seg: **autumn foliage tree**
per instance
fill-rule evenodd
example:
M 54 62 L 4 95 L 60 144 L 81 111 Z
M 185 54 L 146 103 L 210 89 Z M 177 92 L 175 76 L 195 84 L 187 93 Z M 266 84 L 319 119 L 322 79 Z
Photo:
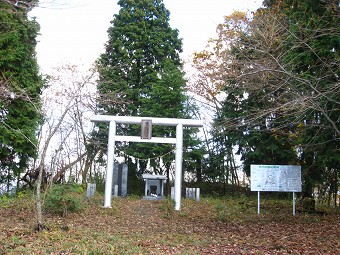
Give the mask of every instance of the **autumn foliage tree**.
M 218 26 L 218 38 L 211 41 L 209 49 L 196 54 L 195 61 L 202 79 L 192 85 L 192 89 L 207 96 L 224 94 L 219 114 L 215 120 L 216 127 L 227 129 L 228 140 L 231 145 L 237 146 L 244 162 L 244 170 L 249 173 L 249 165 L 254 163 L 271 164 L 299 164 L 303 165 L 304 194 L 310 196 L 314 187 L 319 184 L 331 187 L 333 195 L 338 178 L 339 160 L 337 151 L 339 147 L 339 50 L 338 37 L 339 7 L 337 1 L 319 1 L 264 1 L 264 7 L 257 10 L 251 19 L 245 14 L 238 12 L 226 17 L 224 23 Z M 201 85 L 208 84 L 213 89 L 207 90 Z

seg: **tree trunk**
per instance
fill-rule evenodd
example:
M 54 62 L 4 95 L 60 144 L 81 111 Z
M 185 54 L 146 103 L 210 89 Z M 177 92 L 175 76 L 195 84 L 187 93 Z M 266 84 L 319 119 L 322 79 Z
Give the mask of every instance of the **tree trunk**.
M 11 192 L 10 191 L 10 170 L 8 167 L 7 174 L 7 187 L 6 185 L 7 193 Z
M 91 161 L 89 156 L 87 156 L 85 162 L 84 168 L 81 174 L 82 176 L 82 185 L 85 185 L 87 181 L 87 177 L 89 170 L 91 166 Z M 90 171 L 90 178 L 91 176 L 90 180 L 92 178 L 91 173 Z M 89 181 L 92 182 L 92 180 Z
M 337 207 L 338 191 L 338 175 L 336 170 L 335 169 L 334 184 L 334 207 Z M 339 208 L 340 206 L 340 195 L 339 197 Z
M 171 165 L 168 163 L 166 164 L 165 165 L 166 171 L 166 175 L 167 179 L 166 180 L 166 184 L 165 186 L 166 190 L 165 195 L 171 195 L 171 191 L 170 178 L 170 169 Z
M 38 168 L 39 170 L 37 182 L 36 199 L 37 218 L 37 222 L 36 231 L 40 231 L 45 228 L 44 223 L 43 225 L 42 206 L 41 188 L 43 177 L 44 164 L 47 151 L 50 141 L 57 131 L 65 117 L 67 113 L 70 108 L 71 101 L 70 101 L 67 106 L 65 111 L 64 111 L 57 124 L 52 130 L 49 134 L 45 142 L 41 156 L 40 163 Z
M 53 176 L 53 182 L 56 182 L 60 180 L 64 175 L 67 170 L 70 169 L 76 164 L 83 159 L 83 158 L 86 154 L 86 152 L 80 155 L 79 156 L 79 157 L 72 162 L 64 166 L 57 172 L 55 176 Z
M 196 158 L 196 174 L 197 182 L 200 183 L 202 182 L 202 165 L 201 158 L 197 157 L 199 158 Z
M 36 230 L 39 231 L 43 230 L 44 229 L 42 211 L 42 205 L 41 192 L 41 188 L 43 173 L 43 166 L 44 165 L 40 164 L 39 169 L 39 173 L 37 181 L 36 192 L 36 199 L 37 217 L 37 223 Z

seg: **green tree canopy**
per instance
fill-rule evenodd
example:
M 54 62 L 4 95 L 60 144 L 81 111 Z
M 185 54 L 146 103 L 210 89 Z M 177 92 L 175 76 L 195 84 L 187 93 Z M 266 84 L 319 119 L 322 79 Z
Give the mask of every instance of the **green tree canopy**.
M 40 94 L 43 83 L 41 78 L 38 73 L 39 72 L 35 54 L 36 38 L 39 30 L 39 26 L 35 20 L 29 20 L 27 16 L 28 7 L 32 6 L 36 1 L 28 1 L 15 5 L 15 1 L 0 1 L 0 8 L 0 98 L 0 164 L 1 178 L 5 178 L 8 184 L 14 176 L 17 176 L 28 167 L 29 161 L 36 156 L 37 150 L 36 132 L 40 121 Z
M 179 54 L 182 50 L 182 45 L 181 41 L 178 37 L 178 30 L 170 28 L 169 21 L 169 12 L 165 7 L 162 1 L 152 1 L 148 0 L 138 1 L 129 0 L 131 1 L 119 1 L 118 3 L 121 7 L 119 12 L 114 18 L 108 31 L 109 39 L 106 45 L 106 52 L 102 54 L 99 60 L 99 64 L 100 80 L 98 89 L 104 101 L 98 103 L 99 109 L 103 113 L 127 115 L 142 115 L 145 104 L 145 98 L 150 99 L 150 93 L 160 79 L 158 75 L 169 61 L 176 67 L 180 69 L 180 61 Z M 113 95 L 113 100 L 122 100 L 121 104 L 114 102 L 108 102 L 104 99 Z
M 271 10 L 279 12 L 285 17 L 287 31 L 283 50 L 282 62 L 290 76 L 290 90 L 296 94 L 293 100 L 299 97 L 299 107 L 297 111 L 300 123 L 298 124 L 300 132 L 298 136 L 301 166 L 304 166 L 305 185 L 305 195 L 311 194 L 314 186 L 321 183 L 326 183 L 334 194 L 336 194 L 339 165 L 340 159 L 338 152 L 340 147 L 340 88 L 339 84 L 340 64 L 339 45 L 340 31 L 338 26 L 340 19 L 340 12 L 339 1 L 335 0 L 324 1 L 318 0 L 305 1 L 297 0 L 288 0 L 284 1 L 264 1 L 265 5 Z
M 190 116 L 188 98 L 185 94 L 185 82 L 179 55 L 182 50 L 182 43 L 178 36 L 178 30 L 170 27 L 169 21 L 170 13 L 166 8 L 162 0 L 120 0 L 118 3 L 121 8 L 118 14 L 114 15 L 112 25 L 108 30 L 109 39 L 106 45 L 106 52 L 98 59 L 99 80 L 98 87 L 99 97 L 97 102 L 98 114 L 103 114 L 127 116 L 143 116 L 177 118 L 185 118 Z M 128 148 L 121 144 L 117 149 L 127 154 L 142 159 L 153 158 L 151 163 L 155 170 L 159 170 L 158 156 L 166 155 L 174 149 L 171 145 L 157 145 L 129 144 Z M 176 130 L 172 127 L 153 127 L 153 136 L 174 137 Z M 140 126 L 126 126 L 122 125 L 116 130 L 122 134 L 140 135 Z M 99 124 L 95 137 L 102 139 L 106 144 L 107 127 Z M 170 169 L 170 163 L 173 159 L 173 155 L 163 158 Z M 142 167 L 145 171 L 146 160 Z M 103 151 L 107 150 L 104 146 Z
M 336 187 L 336 173 L 339 167 L 338 149 L 339 151 L 339 106 L 340 102 L 339 71 L 339 6 L 338 1 L 320 1 L 278 0 L 276 1 L 264 1 L 264 8 L 257 9 L 252 19 L 239 12 L 225 17 L 225 22 L 218 26 L 218 39 L 211 41 L 211 48 L 196 55 L 195 61 L 200 64 L 199 71 L 203 73 L 202 77 L 214 86 L 213 92 L 219 91 L 224 93 L 222 109 L 216 117 L 215 126 L 220 130 L 227 130 L 228 142 L 231 146 L 238 145 L 238 151 L 244 161 L 244 170 L 249 173 L 249 164 L 302 164 L 305 194 L 310 195 L 315 184 L 330 183 Z M 207 90 L 205 95 L 212 95 Z

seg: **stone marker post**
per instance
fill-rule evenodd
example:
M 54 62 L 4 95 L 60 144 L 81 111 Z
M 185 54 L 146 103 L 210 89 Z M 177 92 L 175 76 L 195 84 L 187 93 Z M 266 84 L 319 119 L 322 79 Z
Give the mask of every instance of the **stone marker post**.
M 94 183 L 87 183 L 87 198 L 90 198 L 94 196 L 96 188 L 96 184 Z

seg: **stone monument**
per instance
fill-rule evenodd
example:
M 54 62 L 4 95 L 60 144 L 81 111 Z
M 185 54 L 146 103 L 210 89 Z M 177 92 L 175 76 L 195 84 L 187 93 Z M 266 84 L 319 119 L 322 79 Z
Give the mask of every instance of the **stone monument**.
M 127 164 L 122 164 L 116 163 L 114 164 L 113 173 L 113 178 L 112 187 L 113 185 L 112 193 L 114 197 L 118 197 L 118 196 L 122 197 L 126 197 L 127 195 L 127 185 L 128 169 Z

